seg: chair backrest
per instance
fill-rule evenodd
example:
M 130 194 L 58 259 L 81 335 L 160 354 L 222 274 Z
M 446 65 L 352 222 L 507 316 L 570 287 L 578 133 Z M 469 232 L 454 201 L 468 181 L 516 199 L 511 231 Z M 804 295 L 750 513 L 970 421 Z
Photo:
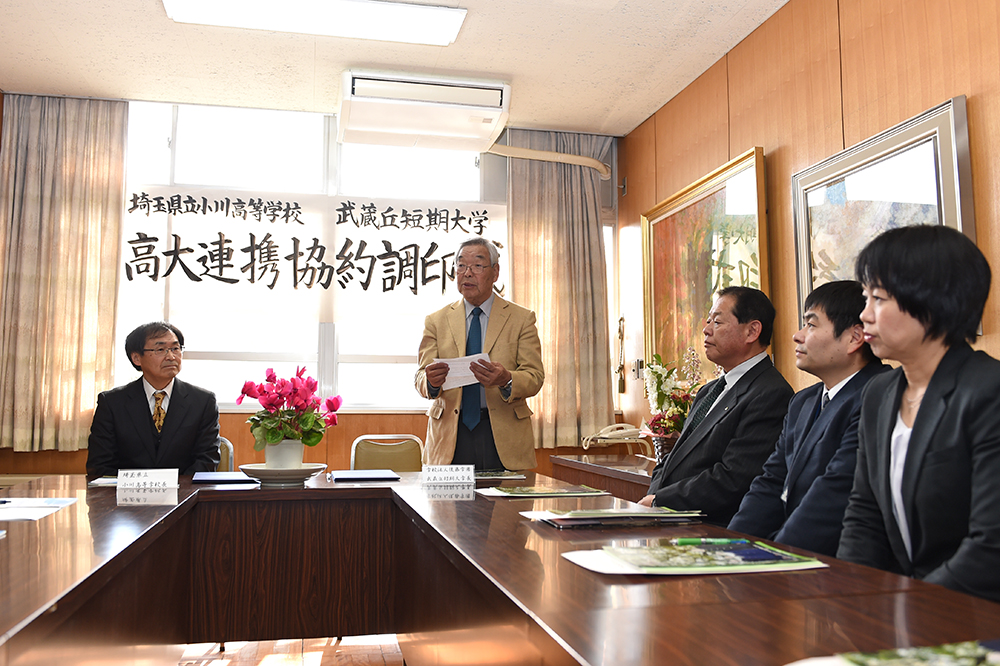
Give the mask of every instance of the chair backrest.
M 351 452 L 351 469 L 389 469 L 398 473 L 402 472 L 421 471 L 422 441 L 418 436 L 407 434 L 386 434 L 382 435 L 364 435 L 354 440 Z
M 219 444 L 220 462 L 217 469 L 219 471 L 234 471 L 235 467 L 234 462 L 234 448 L 231 442 L 226 437 L 219 437 Z

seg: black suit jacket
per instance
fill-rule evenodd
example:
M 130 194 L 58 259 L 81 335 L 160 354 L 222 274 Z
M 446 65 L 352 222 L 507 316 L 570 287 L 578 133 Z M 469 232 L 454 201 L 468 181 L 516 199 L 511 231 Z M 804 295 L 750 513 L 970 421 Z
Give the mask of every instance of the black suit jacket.
M 966 593 L 1000 601 L 1000 363 L 983 352 L 975 352 L 964 343 L 948 349 L 930 381 L 915 419 L 904 465 L 902 493 L 914 556 L 908 558 L 893 511 L 889 477 L 891 435 L 907 383 L 901 368 L 874 378 L 865 389 L 861 417 L 857 467 L 837 557 L 929 581 Z
M 119 469 L 177 468 L 181 474 L 188 475 L 198 471 L 215 471 L 219 462 L 219 413 L 214 393 L 175 379 L 161 433 L 156 431 L 141 379 L 99 394 L 88 444 L 87 474 L 93 476 L 116 475 Z
M 763 473 L 755 479 L 729 526 L 733 530 L 832 556 L 837 552 L 844 514 L 853 483 L 856 460 L 862 391 L 871 378 L 890 369 L 877 361 L 864 367 L 840 389 L 824 410 L 818 411 L 825 387 L 822 382 L 800 391 L 792 398 L 777 446 L 764 465 Z
M 764 462 L 774 449 L 793 390 L 766 357 L 755 365 L 725 394 L 696 428 L 691 429 L 686 426 L 671 453 L 654 468 L 649 493 L 655 495 L 655 505 L 682 510 L 701 510 L 707 514 L 706 522 L 725 526 L 729 523 L 754 478 L 760 473 Z M 692 406 L 692 414 L 714 382 L 705 385 L 699 392 Z

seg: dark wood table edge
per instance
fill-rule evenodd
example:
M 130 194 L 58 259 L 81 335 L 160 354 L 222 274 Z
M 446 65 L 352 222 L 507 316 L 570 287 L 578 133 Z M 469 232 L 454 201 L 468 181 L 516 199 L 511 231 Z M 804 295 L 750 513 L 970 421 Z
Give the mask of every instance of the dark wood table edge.
M 5 652 L 10 642 L 23 637 L 22 632 L 31 629 L 33 625 L 38 629 L 38 623 L 44 616 L 57 610 L 62 614 L 71 614 L 84 605 L 151 546 L 155 545 L 162 536 L 172 528 L 194 508 L 197 503 L 198 492 L 191 492 L 181 499 L 163 516 L 154 522 L 126 545 L 117 553 L 111 556 L 88 575 L 74 584 L 69 585 L 54 597 L 0 635 L 0 649 Z
M 561 466 L 592 473 L 598 473 L 605 476 L 625 481 L 637 483 L 644 483 L 648 485 L 652 478 L 648 475 L 640 474 L 597 464 L 585 461 L 573 460 L 563 456 L 552 456 L 550 459 L 553 466 Z

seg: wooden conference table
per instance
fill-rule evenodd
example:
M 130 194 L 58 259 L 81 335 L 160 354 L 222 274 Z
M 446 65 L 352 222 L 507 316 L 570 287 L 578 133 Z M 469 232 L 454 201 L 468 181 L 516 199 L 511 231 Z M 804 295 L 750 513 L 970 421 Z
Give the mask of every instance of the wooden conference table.
M 47 477 L 0 492 L 0 496 L 77 497 L 78 502 L 36 522 L 6 522 L 7 536 L 0 540 L 0 666 L 49 663 L 80 664 L 88 654 L 116 654 L 120 647 L 165 644 L 398 633 L 407 663 L 661 664 L 784 664 L 804 657 L 850 651 L 1000 637 L 1000 605 L 899 576 L 827 559 L 830 568 L 802 572 L 671 577 L 599 575 L 561 558 L 562 552 L 676 536 L 724 536 L 727 531 L 709 526 L 562 531 L 522 519 L 518 512 L 532 508 L 610 503 L 613 498 L 541 500 L 447 499 L 449 493 L 421 487 L 415 474 L 396 484 L 330 484 L 322 475 L 300 490 L 264 490 L 254 487 L 195 486 L 183 478 L 175 506 L 118 506 L 114 488 L 88 488 L 82 476 Z M 559 481 L 529 474 L 526 483 L 560 485 Z
M 656 464 L 655 460 L 644 456 L 603 454 L 585 454 L 556 456 L 550 457 L 553 477 L 574 484 L 581 484 L 605 490 L 618 497 L 635 502 L 641 500 L 648 492 L 653 470 Z

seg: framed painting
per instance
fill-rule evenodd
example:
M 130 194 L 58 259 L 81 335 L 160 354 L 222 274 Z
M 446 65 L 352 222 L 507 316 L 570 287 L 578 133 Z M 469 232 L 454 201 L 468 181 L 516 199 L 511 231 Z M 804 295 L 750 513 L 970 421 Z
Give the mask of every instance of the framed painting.
M 648 363 L 658 353 L 666 363 L 679 362 L 688 349 L 696 350 L 702 362 L 702 376 L 715 376 L 715 367 L 704 355 L 701 330 L 717 291 L 728 286 L 751 286 L 768 292 L 766 246 L 766 210 L 763 148 L 755 147 L 665 200 L 642 216 L 645 355 Z
M 917 224 L 941 224 L 956 228 L 975 240 L 975 233 L 965 96 L 952 99 L 837 154 L 792 176 L 798 295 L 800 305 L 814 287 L 835 280 L 854 279 L 855 258 L 872 238 L 887 229 Z

